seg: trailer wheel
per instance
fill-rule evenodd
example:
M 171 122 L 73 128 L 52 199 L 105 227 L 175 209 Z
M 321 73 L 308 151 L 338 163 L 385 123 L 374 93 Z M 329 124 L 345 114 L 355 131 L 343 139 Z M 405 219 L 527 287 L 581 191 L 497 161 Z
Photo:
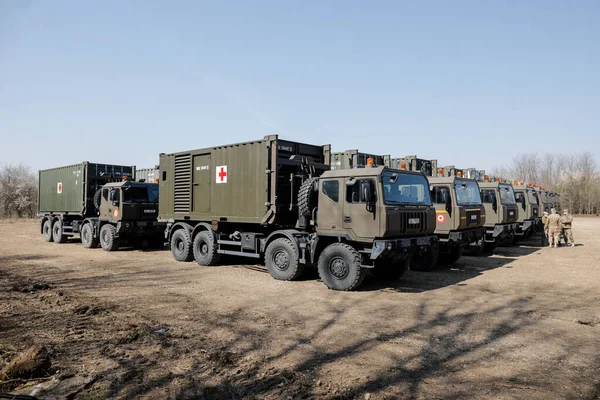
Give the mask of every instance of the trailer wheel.
M 219 261 L 220 255 L 217 251 L 217 246 L 214 239 L 214 235 L 210 232 L 205 230 L 198 233 L 194 239 L 193 244 L 193 257 L 197 263 L 203 266 L 209 266 L 216 265 Z
M 318 180 L 318 178 L 308 178 L 300 187 L 298 195 L 298 206 L 300 215 L 307 217 L 311 217 L 312 210 L 316 204 L 316 199 L 317 193 L 315 190 L 315 184 Z
M 119 247 L 119 239 L 116 238 L 116 228 L 110 224 L 106 224 L 101 227 L 100 233 L 100 244 L 102 248 L 106 251 L 116 251 Z
M 318 270 L 320 278 L 327 287 L 334 290 L 348 291 L 356 289 L 362 282 L 365 276 L 366 270 L 361 265 L 362 258 L 359 252 L 349 245 L 344 243 L 333 243 L 325 248 L 321 254 L 318 261 Z
M 42 229 L 44 238 L 46 242 L 53 242 L 53 233 L 51 220 L 46 220 L 43 225 Z
M 65 243 L 67 239 L 67 236 L 63 234 L 62 229 L 62 224 L 60 220 L 56 220 L 58 221 L 55 221 L 52 227 L 52 238 L 55 243 Z
M 179 229 L 172 234 L 170 246 L 173 257 L 176 261 L 187 262 L 192 260 L 194 256 L 192 252 L 192 245 L 189 237 L 184 229 Z
M 298 279 L 303 272 L 304 266 L 299 263 L 299 257 L 298 250 L 290 240 L 285 238 L 277 238 L 268 245 L 264 256 L 267 269 L 271 276 L 276 279 L 288 281 Z
M 410 258 L 406 258 L 401 261 L 390 264 L 380 265 L 376 265 L 372 270 L 373 275 L 378 279 L 387 280 L 397 280 L 402 276 L 409 270 L 410 264 Z
M 81 229 L 80 235 L 82 244 L 85 248 L 97 248 L 99 243 L 99 239 L 94 234 L 91 223 L 85 223 Z
M 424 254 L 411 257 L 410 269 L 416 271 L 429 271 L 433 270 L 437 263 L 439 255 L 439 243 L 435 241 Z

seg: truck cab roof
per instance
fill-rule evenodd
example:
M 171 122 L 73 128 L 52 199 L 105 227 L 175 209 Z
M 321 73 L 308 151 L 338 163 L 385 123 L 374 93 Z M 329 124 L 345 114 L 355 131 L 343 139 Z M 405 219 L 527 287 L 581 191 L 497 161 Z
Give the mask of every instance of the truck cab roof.
M 457 181 L 455 180 L 467 181 L 478 182 L 474 179 L 473 179 L 462 177 L 453 176 L 449 176 L 447 177 L 428 177 L 428 181 L 432 184 L 452 184 Z
M 120 188 L 129 186 L 133 185 L 138 186 L 143 186 L 147 185 L 149 186 L 153 185 L 158 186 L 158 184 L 157 183 L 145 182 L 137 182 L 126 180 L 123 181 L 106 183 L 106 184 L 102 186 L 105 188 Z
M 361 167 L 349 169 L 341 169 L 331 170 L 324 172 L 321 176 L 321 178 L 358 177 L 368 177 L 379 176 L 386 170 L 402 174 L 423 175 L 421 172 L 408 171 L 402 170 L 392 169 L 386 166 L 379 166 L 377 167 Z

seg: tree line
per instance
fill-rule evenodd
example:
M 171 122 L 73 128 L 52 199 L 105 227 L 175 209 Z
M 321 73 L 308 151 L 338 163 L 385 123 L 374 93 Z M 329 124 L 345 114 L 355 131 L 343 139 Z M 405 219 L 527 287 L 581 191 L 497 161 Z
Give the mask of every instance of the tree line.
M 537 184 L 555 191 L 561 195 L 561 207 L 569 209 L 572 214 L 598 214 L 600 210 L 600 174 L 596 161 L 591 153 L 586 152 L 573 155 L 549 154 L 539 155 L 535 153 L 523 153 L 514 157 L 510 166 L 498 167 L 492 171 L 492 175 Z
M 30 218 L 35 218 L 37 211 L 38 187 L 38 177 L 30 168 L 21 164 L 17 166 L 9 165 L 4 165 L 0 166 L 0 218 L 19 218 L 23 217 Z

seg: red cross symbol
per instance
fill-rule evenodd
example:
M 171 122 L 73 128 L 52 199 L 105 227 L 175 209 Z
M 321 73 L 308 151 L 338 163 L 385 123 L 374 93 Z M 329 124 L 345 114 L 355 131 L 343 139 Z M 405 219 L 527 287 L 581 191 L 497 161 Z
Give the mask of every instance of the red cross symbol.
M 216 171 L 216 175 L 217 183 L 227 183 L 227 179 L 228 175 L 227 170 L 227 166 L 217 166 Z
M 57 185 L 57 193 L 60 193 L 58 194 L 62 193 L 62 184 L 60 181 Z

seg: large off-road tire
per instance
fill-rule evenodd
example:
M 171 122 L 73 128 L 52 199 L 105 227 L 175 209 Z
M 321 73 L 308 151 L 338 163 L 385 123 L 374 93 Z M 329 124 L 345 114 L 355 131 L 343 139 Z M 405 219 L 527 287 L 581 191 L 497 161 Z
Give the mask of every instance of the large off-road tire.
M 113 225 L 109 224 L 104 224 L 100 230 L 100 244 L 102 248 L 106 251 L 116 251 L 119 247 L 119 240 L 116 236 L 116 229 Z
M 330 289 L 344 291 L 348 291 L 353 290 L 360 286 L 365 277 L 366 271 L 362 266 L 362 258 L 359 252 L 350 245 L 343 243 L 334 243 L 325 248 L 319 257 L 318 264 L 318 269 L 319 275 L 324 284 Z
M 93 198 L 93 203 L 96 209 L 96 210 L 100 210 L 101 201 L 101 197 L 102 189 L 100 189 L 96 191 Z
M 488 252 L 492 252 L 496 249 L 498 245 L 498 241 L 496 240 L 493 242 L 485 242 L 483 247 L 483 251 Z
M 217 251 L 217 246 L 213 232 L 207 231 L 200 231 L 195 237 L 193 243 L 193 255 L 195 260 L 199 265 L 208 266 L 216 265 L 220 259 L 220 255 Z
M 455 245 L 450 248 L 450 252 L 446 255 L 445 254 L 444 261 L 445 261 L 450 265 L 455 263 L 462 257 L 463 251 L 463 247 L 458 245 Z
M 436 243 L 431 244 L 427 251 L 422 254 L 411 257 L 410 265 L 410 269 L 416 271 L 430 271 L 434 269 L 438 261 L 439 255 L 439 242 L 434 242 Z
M 85 223 L 81 229 L 80 236 L 82 244 L 85 248 L 97 248 L 99 243 L 99 238 L 94 235 L 93 229 L 91 223 Z
M 192 250 L 192 244 L 188 234 L 184 229 L 179 229 L 172 234 L 170 244 L 172 254 L 174 259 L 178 261 L 185 262 L 193 261 L 192 260 L 194 257 Z
M 469 245 L 467 249 L 466 254 L 472 256 L 478 256 L 482 254 L 484 250 L 485 245 L 485 241 L 484 238 L 480 238 L 482 239 L 479 239 L 475 242 Z
M 304 269 L 304 265 L 300 264 L 298 251 L 292 242 L 292 241 L 286 238 L 277 238 L 268 245 L 264 256 L 267 269 L 270 275 L 277 280 L 284 280 L 288 281 L 298 279 L 301 275 Z
M 314 189 L 319 178 L 310 178 L 301 185 L 299 190 L 298 197 L 298 206 L 300 215 L 306 217 L 311 217 L 312 209 L 316 206 L 316 202 L 318 191 Z
M 391 264 L 377 265 L 371 270 L 374 276 L 379 279 L 386 280 L 397 280 L 402 276 L 409 270 L 410 264 L 410 258 L 406 258 L 401 261 Z
M 67 239 L 67 236 L 62 233 L 62 224 L 60 220 L 58 220 L 53 223 L 52 228 L 52 238 L 55 243 L 65 243 Z
M 42 228 L 43 236 L 45 241 L 48 242 L 53 242 L 53 233 L 52 224 L 51 220 L 46 220 L 43 225 Z

